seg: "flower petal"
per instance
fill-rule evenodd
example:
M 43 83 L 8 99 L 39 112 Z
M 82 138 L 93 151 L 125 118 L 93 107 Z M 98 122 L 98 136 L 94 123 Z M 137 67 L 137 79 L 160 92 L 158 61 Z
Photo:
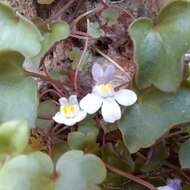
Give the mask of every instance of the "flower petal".
M 79 122 L 85 118 L 87 114 L 88 113 L 83 110 L 80 110 L 77 114 L 75 118 L 76 122 Z
M 78 106 L 78 102 L 77 97 L 76 95 L 71 95 L 69 98 L 69 103 L 74 105 L 77 104 Z
M 181 180 L 179 179 L 168 179 L 167 184 L 167 185 L 173 189 L 174 190 L 181 190 L 182 189 L 181 184 Z
M 67 98 L 63 97 L 62 96 L 59 100 L 60 105 L 67 105 L 68 103 L 68 102 Z
M 102 101 L 102 98 L 92 93 L 93 94 L 88 94 L 83 98 L 82 99 L 80 102 L 80 107 L 89 114 L 92 114 L 96 112 L 101 107 L 103 99 Z
M 135 92 L 131 90 L 127 89 L 123 89 L 119 90 L 119 91 L 115 93 L 115 98 L 117 102 L 121 105 L 126 106 L 130 106 L 134 104 L 137 100 L 137 96 Z
M 97 83 L 101 83 L 102 82 L 103 74 L 104 73 L 102 68 L 99 64 L 95 63 L 94 63 L 92 67 L 92 74 L 93 78 Z
M 160 186 L 162 187 L 157 187 L 157 190 L 175 190 L 171 188 L 172 187 L 166 186 Z
M 112 79 L 113 81 L 115 71 L 115 67 L 114 66 L 110 64 L 111 65 L 108 65 L 103 75 L 104 81 L 104 83 L 109 83 Z
M 104 99 L 103 102 L 102 108 L 101 110 L 103 118 L 106 122 L 113 123 L 117 120 L 119 120 L 121 117 L 121 110 L 119 106 L 114 99 L 114 98 L 109 97 L 109 98 Z
M 57 112 L 55 116 L 53 118 L 54 121 L 60 124 L 64 124 L 68 126 L 72 126 L 77 123 L 76 118 L 75 117 L 71 118 L 67 118 L 63 116 L 64 115 L 59 112 Z

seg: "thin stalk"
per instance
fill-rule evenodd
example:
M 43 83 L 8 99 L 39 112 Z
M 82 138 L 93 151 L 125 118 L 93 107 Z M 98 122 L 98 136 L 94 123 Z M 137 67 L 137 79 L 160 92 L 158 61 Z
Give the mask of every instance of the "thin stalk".
M 106 59 L 116 66 L 119 70 L 128 75 L 124 69 L 115 61 L 111 58 L 105 54 L 99 49 L 97 48 L 95 48 L 96 51 Z
M 106 163 L 105 164 L 106 168 L 112 172 L 123 177 L 125 177 L 131 180 L 132 181 L 133 181 L 145 187 L 146 187 L 151 190 L 156 190 L 156 187 L 150 183 L 142 179 L 127 172 L 125 172 L 110 165 Z
M 55 90 L 59 89 L 59 92 L 61 92 L 62 95 L 69 95 L 68 94 L 68 93 L 66 89 L 64 88 L 62 83 L 53 79 L 48 76 L 42 75 L 41 74 L 28 71 L 25 71 L 25 72 L 28 76 L 32 76 L 33 77 L 38 78 L 44 81 L 49 82 L 55 87 L 55 85 L 57 89 Z M 62 89 L 64 92 L 64 94 L 63 93 L 60 89 Z

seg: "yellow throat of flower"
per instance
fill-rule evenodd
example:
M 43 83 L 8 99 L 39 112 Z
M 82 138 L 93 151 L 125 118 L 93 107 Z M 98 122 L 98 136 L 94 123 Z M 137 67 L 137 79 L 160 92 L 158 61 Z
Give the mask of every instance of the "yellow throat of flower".
M 61 106 L 61 112 L 66 116 L 70 116 L 74 115 L 76 111 L 75 106 L 76 105 L 70 104 L 72 105 L 67 105 Z
M 113 95 L 114 89 L 113 90 L 113 85 L 110 83 L 105 83 L 107 84 L 102 84 L 97 87 L 98 93 L 102 96 L 104 97 Z

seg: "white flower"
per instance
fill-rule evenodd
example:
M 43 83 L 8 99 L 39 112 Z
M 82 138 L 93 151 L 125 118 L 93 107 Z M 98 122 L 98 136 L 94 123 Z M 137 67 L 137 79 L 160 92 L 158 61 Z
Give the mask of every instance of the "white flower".
M 167 181 L 167 185 L 165 186 L 163 186 L 157 187 L 157 190 L 181 190 L 182 189 L 181 184 L 181 180 L 177 179 L 170 179 Z
M 76 95 L 71 95 L 67 101 L 67 98 L 63 97 L 59 99 L 60 105 L 60 111 L 56 113 L 56 114 L 53 118 L 57 123 L 64 124 L 68 126 L 71 126 L 82 120 L 86 117 L 87 114 L 86 111 L 80 109 Z
M 96 112 L 101 108 L 101 111 L 103 118 L 106 122 L 113 123 L 121 118 L 121 110 L 119 105 L 118 104 L 125 106 L 129 106 L 133 105 L 136 101 L 137 97 L 136 93 L 131 90 L 127 89 L 122 89 L 116 92 L 113 87 L 111 80 L 113 79 L 115 70 L 113 65 L 109 65 L 105 70 L 105 72 L 100 65 L 95 63 L 92 68 L 92 74 L 94 81 L 95 79 L 96 84 L 93 88 L 92 93 L 86 95 L 80 102 L 80 107 L 87 112 L 87 113 L 92 114 Z

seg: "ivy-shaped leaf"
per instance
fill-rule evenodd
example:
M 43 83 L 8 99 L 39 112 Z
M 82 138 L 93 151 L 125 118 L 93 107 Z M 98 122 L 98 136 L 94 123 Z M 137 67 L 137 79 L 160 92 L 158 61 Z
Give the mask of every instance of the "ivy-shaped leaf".
M 104 31 L 101 29 L 100 28 L 100 24 L 99 26 L 98 22 L 89 22 L 88 20 L 87 27 L 87 31 L 90 36 L 94 38 L 99 38 L 104 35 Z
M 28 143 L 29 137 L 29 129 L 27 126 L 26 122 L 22 121 L 9 121 L 11 122 L 7 122 L 0 125 L 0 155 L 4 154 L 8 155 L 19 154 L 17 153 L 22 153 L 26 147 Z
M 135 163 L 131 155 L 124 144 L 120 142 L 114 145 L 111 143 L 106 144 L 104 147 L 103 146 L 101 152 L 102 158 L 103 160 L 110 165 L 112 165 L 117 168 L 123 170 L 127 171 L 134 172 L 135 167 Z M 108 176 L 112 176 L 113 175 L 109 173 Z M 109 179 L 106 179 L 106 181 L 108 180 L 109 182 Z
M 78 131 L 83 132 L 81 133 L 87 134 L 91 133 L 94 134 L 94 138 L 96 138 L 98 134 L 99 131 L 97 127 L 96 128 L 96 123 L 94 119 L 90 118 L 88 118 L 84 120 L 79 123 L 79 127 Z
M 148 173 L 153 172 L 160 169 L 164 163 L 167 157 L 167 155 L 168 153 L 166 148 L 164 144 L 161 143 L 159 144 L 158 145 L 153 147 L 152 151 L 152 155 L 149 161 L 150 162 L 145 163 L 141 169 L 144 173 Z
M 82 55 L 82 51 L 79 48 L 75 47 L 73 48 L 72 49 L 69 54 L 69 59 L 73 62 L 71 63 L 72 69 L 76 70 L 74 69 L 76 69 Z M 84 69 L 84 68 L 88 63 L 92 61 L 92 55 L 87 51 L 84 56 L 81 64 L 79 70 L 80 68 L 80 71 Z
M 190 169 L 190 139 L 187 140 L 181 145 L 179 153 L 179 158 L 181 166 L 183 169 Z
M 94 152 L 98 150 L 98 144 L 96 143 L 97 139 L 98 132 L 99 132 L 97 127 L 96 126 L 96 122 L 92 119 L 85 119 L 85 120 L 79 123 L 79 126 L 78 131 L 73 132 L 69 133 L 68 138 L 68 145 L 69 145 L 71 149 L 75 149 L 82 150 L 86 152 Z
M 0 109 L 0 123 L 12 120 L 27 120 L 29 127 L 34 127 L 37 113 L 37 107 L 38 103 L 37 90 L 36 82 L 30 77 L 25 76 L 22 66 L 24 59 L 22 55 L 16 52 L 12 51 L 0 51 L 0 107 L 3 109 Z
M 64 81 L 67 77 L 64 73 L 62 68 L 62 70 L 60 69 L 50 68 L 49 67 L 48 74 L 51 78 L 55 80 Z
M 89 133 L 85 135 L 84 133 L 80 132 L 71 132 L 73 133 L 69 133 L 68 138 L 68 144 L 72 150 L 73 149 L 84 150 L 86 152 L 96 152 L 94 151 L 98 150 L 98 144 L 96 142 L 96 138 L 94 138 L 94 134 L 93 133 Z
M 53 122 L 53 118 L 51 121 L 51 119 L 55 114 L 58 110 L 58 109 L 57 105 L 49 100 L 43 102 L 42 101 L 39 105 L 38 115 L 46 117 L 48 117 L 48 119 L 42 119 L 38 118 L 36 122 L 36 125 L 39 127 L 51 127 L 51 126 Z
M 56 165 L 55 171 L 51 158 L 47 154 L 40 152 L 35 152 L 25 155 L 20 155 L 6 161 L 0 169 L 0 189 L 5 190 L 13 190 L 17 189 L 22 190 L 32 190 L 36 189 L 45 190 L 61 190 L 65 189 L 70 190 L 99 190 L 98 184 L 102 183 L 106 176 L 106 169 L 104 163 L 96 155 L 90 154 L 85 154 L 81 151 L 68 151 L 60 157 Z
M 69 26 L 66 22 L 62 21 L 58 21 L 60 22 L 51 23 L 48 27 L 49 27 L 49 32 L 45 31 L 47 32 L 41 31 L 43 32 L 44 40 L 42 42 L 42 48 L 40 53 L 32 59 L 32 61 L 34 65 L 34 67 L 38 67 L 41 59 L 45 54 L 55 43 L 59 41 L 67 38 L 70 34 L 70 30 Z
M 104 10 L 101 14 L 101 16 L 102 24 L 106 24 L 107 22 L 108 26 L 113 26 L 111 25 L 117 24 L 118 19 L 120 15 L 119 11 L 116 9 L 112 8 L 108 8 Z
M 60 176 L 56 184 L 55 190 L 61 190 L 65 189 L 70 190 L 76 189 L 74 190 L 101 190 L 98 186 L 98 184 L 102 183 L 104 180 L 106 176 L 106 171 L 104 163 L 96 156 L 92 154 L 85 154 L 81 151 L 70 151 L 66 153 L 59 159 L 59 160 L 56 166 L 56 170 Z
M 53 164 L 49 156 L 44 153 L 39 152 L 35 152 L 28 155 L 21 155 L 14 158 L 6 162 L 3 166 L 0 171 L 0 189 L 3 190 L 16 190 L 14 189 L 23 190 L 39 190 L 37 189 L 44 190 L 54 190 L 54 186 L 53 181 L 50 180 L 50 176 L 52 175 L 53 171 Z
M 163 91 L 170 92 L 176 91 L 180 84 L 182 77 L 182 70 L 181 59 L 182 57 L 190 47 L 190 24 L 189 20 L 190 14 L 190 3 L 183 1 L 176 1 L 163 9 L 157 19 L 157 22 L 154 26 L 149 18 L 141 18 L 137 20 L 131 25 L 129 29 L 129 33 L 134 42 L 136 49 L 136 60 L 138 64 L 137 84 L 141 88 L 145 88 L 151 86 L 152 84 Z
M 34 24 L 18 13 L 13 11 L 13 9 L 8 5 L 2 2 L 0 2 L 0 26 L 1 30 L 0 37 L 0 50 L 5 49 L 15 50 L 20 52 L 24 55 L 28 57 L 31 57 L 36 55 L 40 52 L 41 48 L 41 46 L 40 42 L 42 39 L 41 33 L 40 32 Z
M 172 4 L 170 3 L 177 1 L 175 0 L 159 0 L 158 3 L 158 7 L 161 9 L 169 4 Z M 186 1 L 190 1 L 190 0 L 184 0 Z M 183 0 L 178 0 L 181 1 L 185 1 Z
M 190 90 L 183 88 L 179 90 L 176 94 L 166 94 L 154 88 L 150 88 L 141 93 L 138 98 L 138 103 L 137 103 L 125 112 L 120 123 L 120 129 L 123 135 L 124 140 L 126 145 L 131 153 L 137 152 L 141 148 L 145 148 L 150 146 L 165 133 L 169 131 L 174 125 L 190 121 Z

